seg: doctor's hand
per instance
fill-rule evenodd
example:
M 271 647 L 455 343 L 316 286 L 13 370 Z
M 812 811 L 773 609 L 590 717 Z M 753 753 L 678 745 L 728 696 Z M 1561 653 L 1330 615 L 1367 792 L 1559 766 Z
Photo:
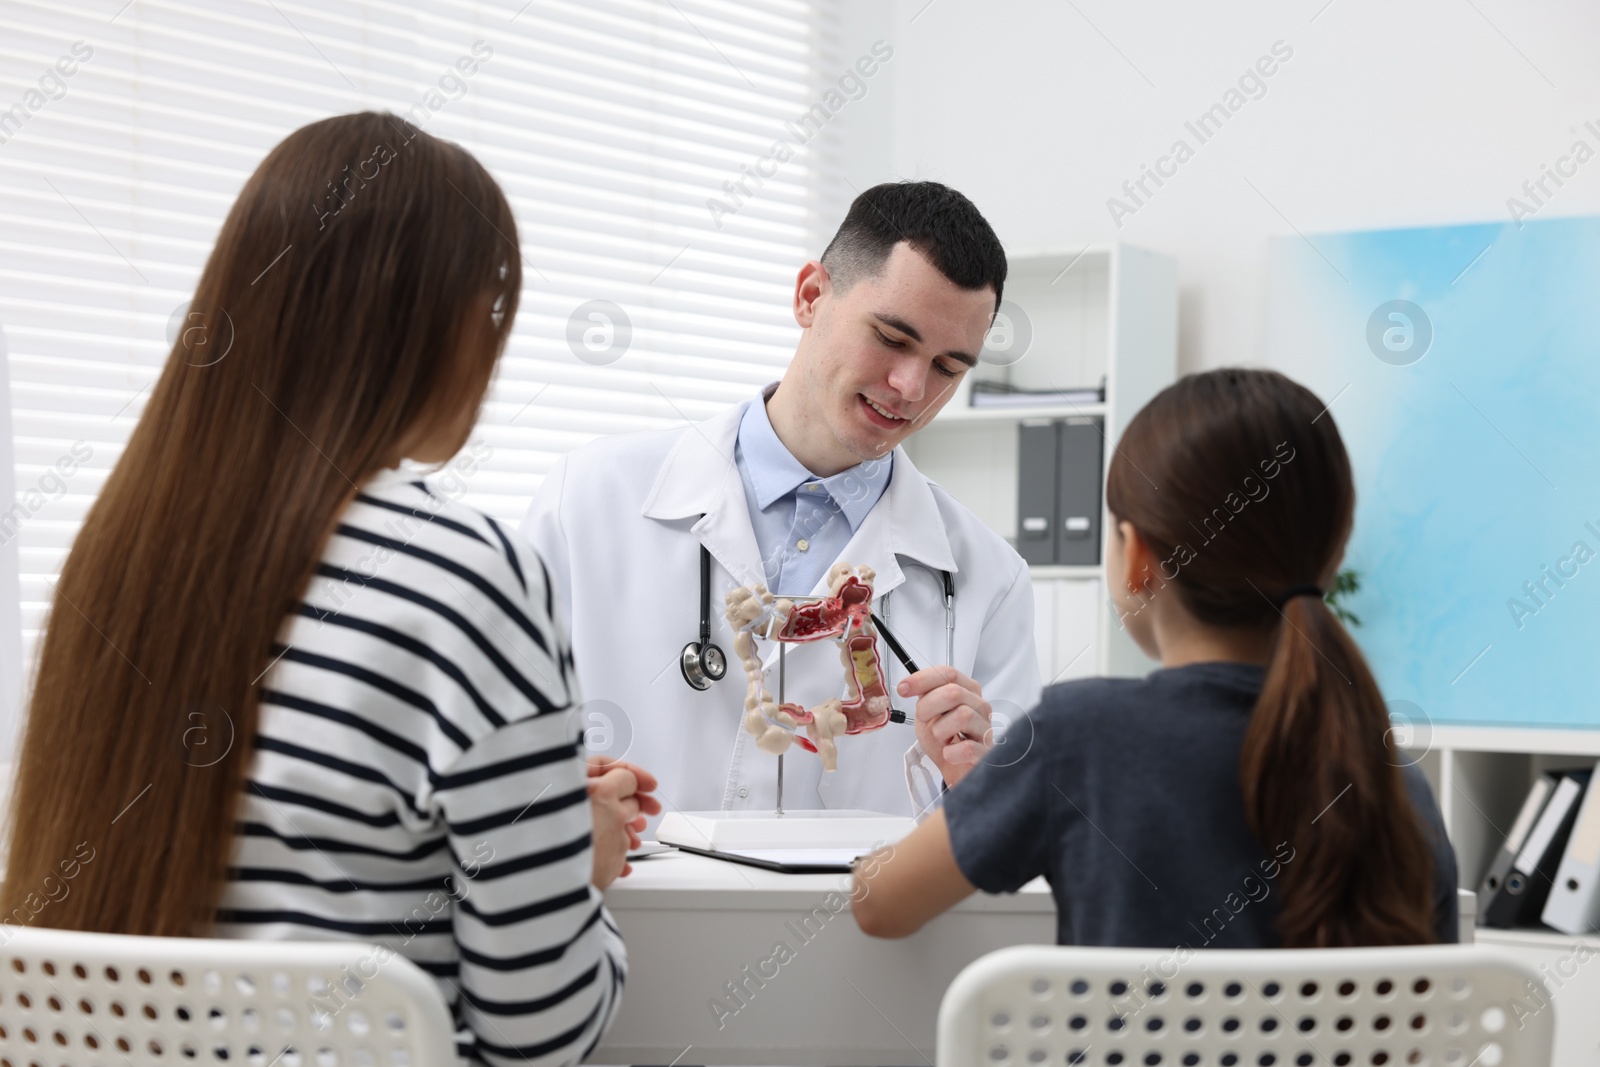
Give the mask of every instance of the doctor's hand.
M 588 789 L 593 825 L 593 856 L 592 883 L 602 891 L 616 879 L 632 872 L 627 859 L 628 851 L 640 845 L 639 833 L 646 827 L 646 817 L 662 812 L 661 802 L 651 794 L 658 784 L 654 776 L 642 768 L 627 762 L 593 755 L 588 762 Z
M 902 697 L 916 697 L 915 733 L 922 750 L 937 766 L 947 785 L 954 786 L 981 760 L 992 743 L 991 706 L 983 696 L 981 684 L 950 666 L 934 666 L 918 671 L 900 682 L 897 688 Z

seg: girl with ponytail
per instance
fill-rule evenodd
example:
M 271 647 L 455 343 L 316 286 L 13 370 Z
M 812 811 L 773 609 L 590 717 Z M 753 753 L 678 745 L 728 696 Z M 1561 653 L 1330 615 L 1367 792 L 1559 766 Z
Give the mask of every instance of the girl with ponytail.
M 1322 597 L 1338 568 L 1353 522 L 1354 492 L 1349 461 L 1333 418 L 1310 391 L 1276 372 L 1226 369 L 1185 377 L 1158 395 L 1131 421 L 1108 466 L 1108 591 L 1127 631 L 1162 667 L 1143 679 L 1095 678 L 1056 685 L 912 835 L 860 863 L 853 905 L 862 929 L 877 936 L 905 936 L 976 890 L 1010 893 L 1040 874 L 1050 882 L 1058 907 L 1058 940 L 1064 944 L 1182 947 L 1334 947 L 1456 940 L 1455 860 L 1428 784 L 1394 742 L 1384 700 L 1362 654 Z

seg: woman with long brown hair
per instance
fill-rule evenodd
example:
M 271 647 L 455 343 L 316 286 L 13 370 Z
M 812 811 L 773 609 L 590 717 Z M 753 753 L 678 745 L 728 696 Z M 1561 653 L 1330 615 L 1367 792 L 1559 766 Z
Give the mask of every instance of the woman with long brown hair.
M 654 806 L 649 778 L 624 767 L 587 773 L 578 751 L 569 653 L 538 558 L 499 525 L 400 469 L 402 459 L 441 465 L 464 447 L 515 317 L 522 275 L 513 216 L 499 185 L 466 151 L 383 113 L 320 120 L 290 135 L 259 165 L 229 213 L 196 290 L 189 316 L 131 439 L 83 525 L 63 569 L 42 646 L 17 773 L 2 905 L 6 921 L 117 933 L 268 938 L 363 938 L 412 958 L 434 975 L 461 1023 L 461 1053 L 494 1062 L 574 1063 L 594 1045 L 617 1006 L 625 958 L 597 890 L 621 871 L 630 829 Z
M 1040 874 L 1048 878 L 1058 905 L 1058 940 L 1066 944 L 1170 947 L 1329 947 L 1454 941 L 1456 864 L 1434 800 L 1421 772 L 1395 747 L 1385 702 L 1358 648 L 1324 599 L 1352 527 L 1355 500 L 1349 461 L 1332 416 L 1310 391 L 1275 372 L 1227 369 L 1185 377 L 1155 397 L 1129 424 L 1110 461 L 1106 502 L 1114 520 L 1107 563 L 1109 590 L 1127 631 L 1162 667 L 1144 679 L 1088 679 L 1056 685 L 910 837 L 858 869 L 855 912 L 864 930 L 882 936 L 904 936 L 976 890 L 1009 893 Z

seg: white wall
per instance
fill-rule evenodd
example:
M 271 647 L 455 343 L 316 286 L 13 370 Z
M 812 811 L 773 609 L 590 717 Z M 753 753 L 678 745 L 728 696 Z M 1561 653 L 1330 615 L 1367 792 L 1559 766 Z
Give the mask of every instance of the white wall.
M 840 29 L 842 38 L 883 37 L 893 44 L 892 84 L 880 82 L 846 119 L 846 171 L 855 187 L 893 178 L 941 179 L 973 197 L 1012 251 L 1118 239 L 1175 255 L 1180 265 L 1180 368 L 1188 372 L 1240 361 L 1294 370 L 1293 354 L 1265 352 L 1265 243 L 1272 235 L 1510 219 L 1505 201 L 1582 136 L 1600 148 L 1584 121 L 1600 122 L 1600 4 L 1587 0 L 1316 0 L 1195 3 L 1191 0 L 857 0 Z M 1247 102 L 1203 145 L 1185 128 L 1280 39 L 1294 52 L 1266 82 L 1265 96 Z M 1197 151 L 1118 229 L 1105 203 L 1182 137 Z M 1552 196 L 1538 217 L 1600 213 L 1600 160 L 1594 160 Z
M 10 785 L 10 765 L 18 744 L 26 664 L 22 660 L 20 562 L 15 520 L 0 525 L 0 818 L 3 814 Z M 0 501 L 17 502 L 14 438 L 12 430 L 12 406 L 9 374 L 0 373 Z M 8 366 L 8 344 L 4 326 L 0 323 L 0 371 Z M 0 826 L 0 841 L 5 836 Z

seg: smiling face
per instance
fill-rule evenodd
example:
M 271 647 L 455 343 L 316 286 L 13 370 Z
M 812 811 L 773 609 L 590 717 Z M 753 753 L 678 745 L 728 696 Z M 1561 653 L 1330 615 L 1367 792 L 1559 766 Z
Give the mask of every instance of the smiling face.
M 862 277 L 842 292 L 834 288 L 825 267 L 814 261 L 801 270 L 796 289 L 795 316 L 805 331 L 788 373 L 769 404 L 769 413 L 784 444 L 814 473 L 825 476 L 884 455 L 927 422 L 948 402 L 964 374 L 975 366 L 996 307 L 993 288 L 964 289 L 949 280 L 922 255 L 903 242 L 896 245 L 878 273 Z

